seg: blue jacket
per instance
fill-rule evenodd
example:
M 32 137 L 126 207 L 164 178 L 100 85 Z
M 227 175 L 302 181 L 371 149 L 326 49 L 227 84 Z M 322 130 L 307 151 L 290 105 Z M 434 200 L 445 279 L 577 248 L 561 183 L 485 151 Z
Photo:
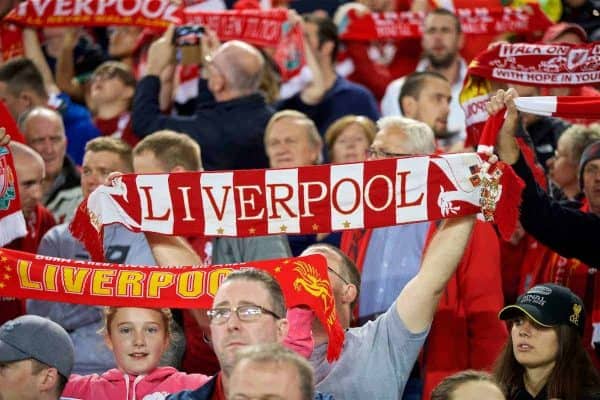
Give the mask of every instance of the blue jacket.
M 159 130 L 168 129 L 188 134 L 201 145 L 202 159 L 205 170 L 224 170 L 266 168 L 269 166 L 263 143 L 264 130 L 274 110 L 266 104 L 263 97 L 258 93 L 223 102 L 213 101 L 205 101 L 200 103 L 193 116 L 167 116 L 160 113 L 158 99 L 160 88 L 160 79 L 155 76 L 146 76 L 138 82 L 132 110 L 132 124 L 134 132 L 141 138 Z M 200 80 L 201 92 L 206 92 L 205 81 Z

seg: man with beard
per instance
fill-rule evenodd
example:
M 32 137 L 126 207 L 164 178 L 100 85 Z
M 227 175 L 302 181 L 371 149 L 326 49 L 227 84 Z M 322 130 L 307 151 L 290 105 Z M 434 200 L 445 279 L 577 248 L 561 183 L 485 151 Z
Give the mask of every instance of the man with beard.
M 444 76 L 451 85 L 451 92 L 450 111 L 448 117 L 448 132 L 458 132 L 463 139 L 466 135 L 465 126 L 465 116 L 458 100 L 467 69 L 466 63 L 460 56 L 459 52 L 463 46 L 464 38 L 458 17 L 446 9 L 436 9 L 428 14 L 424 22 L 422 39 L 421 43 L 425 57 L 417 64 L 416 72 L 429 71 L 436 72 Z M 407 77 L 402 77 L 389 84 L 380 106 L 384 116 L 397 115 L 403 115 L 399 103 L 399 95 Z

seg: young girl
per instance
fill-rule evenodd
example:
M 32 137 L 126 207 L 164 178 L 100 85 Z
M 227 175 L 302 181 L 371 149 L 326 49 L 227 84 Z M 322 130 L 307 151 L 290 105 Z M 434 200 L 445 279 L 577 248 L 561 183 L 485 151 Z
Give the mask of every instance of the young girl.
M 161 357 L 166 350 L 170 341 L 172 316 L 169 309 L 155 309 L 128 307 L 107 307 L 105 311 L 105 325 L 104 332 L 106 345 L 114 354 L 117 367 L 99 375 L 71 375 L 63 393 L 62 398 L 82 400 L 116 400 L 120 399 L 131 400 L 160 400 L 172 393 L 188 389 L 196 389 L 205 383 L 210 377 L 198 374 L 187 374 L 170 367 L 158 367 Z
M 553 284 L 544 284 L 533 287 L 517 299 L 517 303 L 504 308 L 500 314 L 500 319 L 509 320 L 511 324 L 509 340 L 496 363 L 494 374 L 497 380 L 505 389 L 508 400 L 525 400 L 529 399 L 542 400 L 550 399 L 573 400 L 585 400 L 600 399 L 600 378 L 582 344 L 581 337 L 583 330 L 585 315 L 582 301 L 567 288 Z

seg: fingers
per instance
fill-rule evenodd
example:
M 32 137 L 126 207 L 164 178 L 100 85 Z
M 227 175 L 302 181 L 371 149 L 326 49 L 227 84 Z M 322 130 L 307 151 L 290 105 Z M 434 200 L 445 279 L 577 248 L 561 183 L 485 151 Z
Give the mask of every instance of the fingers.
M 107 176 L 105 180 L 104 185 L 108 186 L 112 186 L 113 184 L 113 180 L 118 177 L 123 175 L 123 173 L 118 171 L 113 171 L 115 172 L 112 172 Z
M 1 146 L 5 146 L 9 144 L 11 138 L 9 137 L 11 136 L 7 134 L 5 129 L 4 127 L 0 127 L 0 144 Z
M 519 97 L 515 89 L 511 88 L 505 91 L 501 89 L 496 92 L 496 94 L 491 97 L 489 102 L 486 103 L 486 108 L 489 115 L 493 115 L 502 109 L 507 108 L 508 113 L 514 113 L 518 110 L 516 108 L 515 99 Z

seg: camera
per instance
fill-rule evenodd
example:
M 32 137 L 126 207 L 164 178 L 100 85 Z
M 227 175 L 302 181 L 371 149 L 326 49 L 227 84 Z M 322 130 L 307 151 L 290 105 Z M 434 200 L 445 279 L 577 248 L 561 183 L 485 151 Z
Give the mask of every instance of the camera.
M 198 46 L 200 42 L 200 37 L 204 34 L 205 30 L 203 26 L 199 25 L 188 25 L 184 26 L 180 26 L 175 28 L 173 39 L 173 44 L 178 47 L 191 46 Z

